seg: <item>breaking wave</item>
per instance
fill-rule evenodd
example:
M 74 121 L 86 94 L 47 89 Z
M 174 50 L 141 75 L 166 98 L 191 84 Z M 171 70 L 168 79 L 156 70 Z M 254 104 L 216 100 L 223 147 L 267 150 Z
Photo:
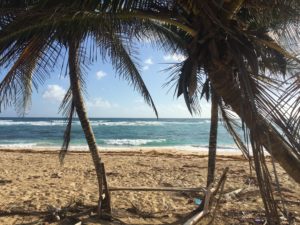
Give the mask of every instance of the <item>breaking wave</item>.
M 109 145 L 122 146 L 138 146 L 145 145 L 151 143 L 161 143 L 166 141 L 166 139 L 105 139 L 107 140 L 103 140 L 105 144 Z
M 211 121 L 207 120 L 206 120 L 191 122 L 181 121 L 183 122 L 173 121 L 116 121 L 96 120 L 91 120 L 90 122 L 92 126 L 154 126 L 175 125 L 191 125 L 208 123 Z M 67 121 L 61 120 L 38 121 L 24 121 L 4 120 L 0 120 L 0 126 L 65 126 Z M 80 125 L 80 121 L 73 121 L 73 125 Z

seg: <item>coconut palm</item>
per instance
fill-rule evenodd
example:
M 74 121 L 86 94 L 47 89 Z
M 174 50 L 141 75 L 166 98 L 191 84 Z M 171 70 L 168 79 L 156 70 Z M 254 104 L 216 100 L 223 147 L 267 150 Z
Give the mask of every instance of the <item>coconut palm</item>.
M 233 0 L 229 1 L 199 1 L 191 0 L 185 1 L 179 0 L 158 2 L 154 1 L 140 0 L 142 1 L 122 1 L 122 6 L 126 5 L 130 10 L 126 17 L 135 16 L 143 20 L 150 19 L 166 24 L 167 28 L 177 33 L 186 42 L 185 51 L 188 57 L 177 71 L 178 82 L 177 87 L 178 96 L 183 95 L 190 111 L 198 111 L 198 97 L 199 75 L 203 74 L 208 77 L 213 88 L 220 98 L 219 104 L 222 115 L 228 129 L 240 147 L 248 154 L 245 144 L 237 134 L 236 125 L 233 114 L 241 118 L 246 139 L 251 143 L 254 159 L 256 172 L 264 202 L 269 223 L 278 224 L 279 222 L 271 188 L 269 172 L 264 162 L 264 155 L 263 150 L 267 150 L 279 163 L 296 182 L 300 183 L 299 120 L 299 74 L 295 74 L 295 66 L 299 67 L 299 59 L 285 49 L 283 44 L 276 36 L 285 37 L 285 44 L 289 45 L 293 41 L 299 36 L 299 29 L 296 25 L 300 22 L 299 18 L 300 2 L 280 0 L 256 1 Z M 116 7 L 120 1 L 112 1 Z M 283 84 L 290 87 L 286 89 L 281 88 Z M 290 62 L 294 63 L 292 68 Z
M 186 13 L 188 19 L 185 25 L 189 24 L 195 31 L 187 49 L 188 56 L 179 71 L 178 88 L 178 95 L 184 95 L 188 107 L 191 111 L 196 107 L 192 106 L 195 101 L 194 94 L 197 89 L 195 85 L 200 72 L 204 73 L 209 79 L 213 88 L 221 98 L 220 104 L 223 117 L 235 139 L 239 144 L 244 146 L 233 128 L 233 122 L 227 112 L 233 110 L 243 121 L 245 134 L 249 137 L 253 152 L 256 171 L 268 218 L 270 224 L 278 224 L 276 205 L 273 200 L 273 195 L 271 190 L 268 170 L 263 159 L 263 149 L 267 150 L 295 180 L 299 182 L 300 161 L 299 152 L 299 140 L 291 135 L 300 131 L 298 126 L 292 126 L 287 123 L 288 119 L 280 105 L 282 101 L 278 103 L 281 82 L 289 71 L 287 70 L 288 60 L 298 63 L 298 59 L 283 49 L 268 33 L 275 25 L 280 27 L 279 18 L 271 20 L 274 24 L 266 24 L 264 16 L 272 18 L 272 14 L 283 14 L 289 11 L 290 15 L 298 15 L 294 12 L 299 9 L 299 4 L 283 1 L 276 2 L 270 1 L 266 3 L 250 2 L 243 4 L 243 1 L 233 1 L 218 4 L 195 1 L 176 1 L 182 14 Z M 257 11 L 262 10 L 259 4 L 263 4 L 269 10 L 265 14 Z M 293 91 L 288 92 L 289 95 L 295 93 L 298 88 L 293 81 Z M 299 115 L 294 114 L 290 119 L 299 121 Z M 253 8 L 256 3 L 258 8 Z M 270 3 L 275 3 L 276 7 Z
M 218 97 L 214 91 L 212 89 L 211 94 L 211 121 L 210 126 L 209 143 L 209 147 L 208 166 L 207 185 L 207 187 L 213 182 L 215 173 L 216 155 L 217 141 L 218 121 L 218 108 L 219 106 L 218 101 Z
M 0 105 L 1 109 L 13 104 L 21 115 L 30 105 L 30 98 L 33 88 L 37 88 L 49 75 L 55 66 L 60 65 L 60 59 L 67 53 L 68 65 L 68 75 L 70 79 L 70 87 L 61 105 L 61 109 L 68 119 L 63 146 L 60 157 L 62 161 L 69 146 L 71 129 L 73 116 L 76 112 L 86 138 L 95 168 L 98 182 L 99 196 L 98 213 L 102 214 L 103 171 L 101 171 L 101 162 L 92 128 L 89 122 L 84 102 L 83 93 L 85 89 L 85 74 L 84 69 L 93 62 L 98 54 L 105 58 L 109 57 L 118 74 L 126 80 L 138 91 L 142 94 L 145 100 L 153 109 L 157 116 L 157 112 L 152 99 L 131 56 L 133 53 L 130 49 L 129 39 L 131 34 L 128 22 L 123 24 L 119 19 L 107 14 L 94 13 L 98 6 L 94 1 L 85 4 L 80 1 L 39 1 L 37 4 L 22 6 L 11 9 L 10 13 L 3 11 L 2 21 L 0 35 L 0 65 L 10 68 L 0 84 Z M 170 41 L 165 29 L 156 24 L 144 23 L 144 30 L 152 31 L 151 36 L 156 36 L 165 48 L 171 48 L 174 41 Z M 95 14 L 91 18 L 85 15 L 91 12 Z M 90 41 L 89 46 L 86 44 Z
M 284 116 L 277 98 L 282 91 L 279 87 L 285 76 L 293 77 L 288 81 L 297 87 L 296 76 L 291 76 L 290 61 L 299 64 L 299 60 L 278 41 L 275 35 L 281 32 L 288 44 L 297 36 L 297 27 L 292 27 L 296 29 L 293 33 L 290 26 L 299 22 L 299 1 L 272 0 L 264 1 L 246 1 L 240 0 L 208 2 L 172 0 L 160 2 L 153 0 L 122 1 L 109 0 L 99 8 L 113 11 L 115 16 L 130 21 L 134 18 L 144 21 L 154 21 L 165 24 L 165 28 L 177 34 L 182 42 L 177 48 L 188 56 L 178 71 L 178 83 L 177 87 L 178 95 L 183 95 L 190 111 L 198 112 L 197 91 L 201 89 L 198 73 L 207 76 L 216 92 L 222 99 L 221 103 L 225 112 L 232 109 L 242 120 L 244 125 L 250 128 L 259 124 L 262 144 L 273 156 L 295 181 L 300 182 L 299 173 L 299 151 L 295 146 L 299 146 L 295 138 L 286 138 L 290 137 L 286 122 L 289 119 Z M 296 94 L 298 89 L 291 87 L 289 94 Z M 294 133 L 299 126 L 292 126 Z M 295 106 L 298 101 L 294 101 L 290 104 Z M 278 93 L 270 93 L 276 88 Z M 279 126 L 284 134 L 280 135 Z M 287 126 L 279 125 L 280 121 Z M 294 111 L 293 118 L 297 116 Z

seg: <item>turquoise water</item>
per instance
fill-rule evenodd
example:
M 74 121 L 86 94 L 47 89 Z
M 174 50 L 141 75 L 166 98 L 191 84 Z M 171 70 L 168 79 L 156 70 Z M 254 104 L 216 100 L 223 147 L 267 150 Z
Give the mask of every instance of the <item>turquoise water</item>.
M 126 147 L 130 146 L 153 147 L 171 147 L 169 146 L 204 148 L 208 146 L 209 131 L 210 123 L 210 119 L 140 119 L 102 118 L 92 118 L 91 123 L 99 146 L 112 147 Z M 0 147 L 48 147 L 46 146 L 61 147 L 63 140 L 63 135 L 66 123 L 64 119 L 58 118 L 0 118 Z M 226 149 L 237 149 L 231 137 L 220 122 L 218 133 L 218 147 Z M 86 146 L 85 139 L 78 120 L 73 121 L 71 146 L 75 147 Z

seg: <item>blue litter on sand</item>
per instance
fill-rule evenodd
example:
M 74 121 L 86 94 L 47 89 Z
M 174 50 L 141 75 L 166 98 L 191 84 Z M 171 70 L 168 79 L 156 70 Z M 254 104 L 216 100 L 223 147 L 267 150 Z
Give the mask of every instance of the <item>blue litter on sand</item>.
M 201 199 L 197 198 L 196 199 L 195 197 L 194 202 L 196 205 L 201 205 L 202 201 Z

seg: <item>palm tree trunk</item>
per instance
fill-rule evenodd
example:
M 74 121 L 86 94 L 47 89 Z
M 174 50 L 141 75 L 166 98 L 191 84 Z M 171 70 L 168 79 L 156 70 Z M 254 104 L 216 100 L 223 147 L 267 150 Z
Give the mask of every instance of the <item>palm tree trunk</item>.
M 216 157 L 217 138 L 218 122 L 218 98 L 216 94 L 212 88 L 211 95 L 211 121 L 210 128 L 209 145 L 209 149 L 208 166 L 207 183 L 207 187 L 213 182 L 214 178 L 215 169 Z
M 254 128 L 258 128 L 261 132 L 260 138 L 260 142 L 265 148 L 274 158 L 285 170 L 297 183 L 300 183 L 300 160 L 292 151 L 289 146 L 285 144 L 278 134 L 278 131 L 270 124 L 260 115 L 257 115 L 254 122 L 251 112 L 250 114 L 251 110 L 248 105 L 246 99 L 243 98 L 238 87 L 236 87 L 234 82 L 232 78 L 226 69 L 222 69 L 217 72 L 209 74 L 212 85 L 217 94 L 222 97 L 225 103 L 231 106 L 234 111 L 242 118 L 247 126 L 250 130 L 254 130 Z
M 99 155 L 94 134 L 87 115 L 83 98 L 81 91 L 80 83 L 80 79 L 78 57 L 78 50 L 79 44 L 74 41 L 69 41 L 69 74 L 72 93 L 77 114 L 79 119 L 90 151 L 95 168 L 98 182 L 99 199 L 98 206 L 98 214 L 101 215 L 102 199 L 103 175 L 101 169 L 101 159 Z

